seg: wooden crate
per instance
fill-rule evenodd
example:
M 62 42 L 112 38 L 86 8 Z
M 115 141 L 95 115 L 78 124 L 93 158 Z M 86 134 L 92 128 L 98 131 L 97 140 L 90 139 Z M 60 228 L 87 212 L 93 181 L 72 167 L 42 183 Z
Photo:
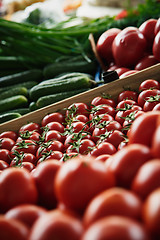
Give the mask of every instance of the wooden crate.
M 78 102 L 84 102 L 88 104 L 89 104 L 94 97 L 102 95 L 103 93 L 111 95 L 113 99 L 116 99 L 119 93 L 125 89 L 130 88 L 133 90 L 137 90 L 141 82 L 145 80 L 146 79 L 153 79 L 160 80 L 160 64 L 151 67 L 134 74 L 125 78 L 116 80 L 113 82 L 100 86 L 96 88 L 69 98 L 48 106 L 35 111 L 18 118 L 2 124 L 0 124 L 0 132 L 11 130 L 14 131 L 18 131 L 21 126 L 29 122 L 32 122 L 41 123 L 42 118 L 46 115 L 53 112 L 64 112 L 65 110 L 70 104 Z

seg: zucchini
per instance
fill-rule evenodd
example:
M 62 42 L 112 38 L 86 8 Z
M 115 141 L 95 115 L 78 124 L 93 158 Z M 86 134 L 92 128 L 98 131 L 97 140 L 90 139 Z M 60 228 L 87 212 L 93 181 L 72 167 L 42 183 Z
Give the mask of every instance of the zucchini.
M 24 70 L 27 68 L 24 65 L 23 61 L 19 60 L 17 57 L 13 56 L 0 56 L 0 70 L 6 70 L 10 69 L 8 70 L 14 69 L 12 70 L 19 69 Z
M 9 121 L 16 118 L 21 117 L 21 114 L 17 113 L 13 113 L 15 112 L 11 113 L 8 113 L 0 114 L 0 124 L 4 123 L 5 122 Z
M 19 95 L 27 96 L 28 94 L 28 92 L 27 88 L 23 87 L 15 87 L 17 88 L 13 88 L 9 90 L 5 91 L 0 94 L 0 100 L 6 99 L 6 98 L 14 96 Z
M 86 60 L 82 60 L 78 61 L 69 61 L 58 63 L 54 63 L 50 64 L 45 67 L 44 66 L 43 74 L 46 80 L 47 79 L 52 78 L 59 74 L 67 72 L 76 72 L 76 71 L 84 73 L 89 73 L 94 74 L 97 67 L 96 66 L 96 62 L 94 61 L 87 62 Z
M 26 114 L 30 112 L 30 109 L 28 108 L 19 108 L 17 109 L 9 110 L 2 113 L 0 114 L 11 113 L 20 113 L 18 114 L 22 115 Z
M 37 100 L 36 104 L 38 108 L 41 108 L 46 106 L 57 102 L 67 98 L 83 92 L 89 90 L 87 87 L 87 89 L 85 88 L 86 89 L 81 89 L 77 90 L 64 92 L 50 95 L 45 96 L 41 97 Z
M 27 82 L 16 84 L 9 86 L 5 86 L 7 87 L 0 88 L 0 94 L 5 91 L 11 90 L 11 89 L 20 87 L 24 87 L 28 89 L 30 89 L 34 86 L 37 85 L 37 82 L 33 81 L 28 81 L 30 82 Z
M 13 96 L 0 101 L 0 112 L 5 112 L 3 111 L 11 110 L 17 108 L 26 107 L 28 104 L 28 100 L 25 96 L 21 95 L 16 95 L 18 96 Z
M 42 81 L 43 77 L 42 75 L 42 71 L 39 69 L 31 69 L 33 70 L 22 71 L 24 72 L 16 73 L 11 75 L 5 76 L 0 78 L 0 87 L 3 87 L 11 85 L 20 83 L 28 81 Z
M 78 77 L 70 78 L 60 81 L 53 81 L 49 84 L 43 85 L 39 84 L 30 89 L 29 94 L 31 100 L 36 101 L 37 101 L 37 99 L 43 96 L 49 95 L 62 92 L 66 92 L 66 90 L 71 91 L 79 89 L 87 88 L 91 88 L 91 87 L 93 84 L 93 80 L 86 76 L 80 76 Z

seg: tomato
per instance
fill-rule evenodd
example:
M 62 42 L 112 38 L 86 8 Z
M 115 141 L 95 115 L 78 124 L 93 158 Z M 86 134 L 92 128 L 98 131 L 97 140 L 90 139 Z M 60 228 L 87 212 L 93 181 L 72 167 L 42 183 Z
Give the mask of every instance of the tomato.
M 112 46 L 112 50 L 115 62 L 118 66 L 129 67 L 135 65 L 143 55 L 145 51 L 146 47 L 146 40 L 142 33 L 140 32 L 138 28 L 134 27 L 128 27 L 124 29 L 119 33 L 118 33 L 113 42 Z
M 117 151 L 115 147 L 115 146 L 108 142 L 103 142 L 99 144 L 90 152 L 91 157 L 92 156 L 95 157 L 99 156 L 103 154 L 108 154 L 112 155 L 113 154 Z
M 0 239 L 5 240 L 28 240 L 29 232 L 29 228 L 28 230 L 27 226 L 20 222 L 16 220 L 14 220 L 10 221 L 10 219 L 6 219 L 4 216 L 0 216 Z
M 108 30 L 102 33 L 102 34 L 99 38 L 97 42 L 96 47 L 98 53 L 100 57 L 108 63 L 111 63 L 109 62 L 113 61 L 112 46 L 112 44 L 114 39 L 117 35 L 117 34 L 121 32 L 121 30 L 117 28 L 112 28 Z
M 43 118 L 41 122 L 42 127 L 46 126 L 48 123 L 53 122 L 58 122 L 62 124 L 65 120 L 65 119 L 62 113 L 54 112 L 56 113 L 52 113 L 48 114 L 44 117 Z
M 83 230 L 82 224 L 78 218 L 70 214 L 62 212 L 63 211 L 57 210 L 53 210 L 40 217 L 35 223 L 32 229 L 28 240 L 65 240 L 76 240 L 80 239 L 82 234 Z
M 159 124 L 155 131 L 152 138 L 151 149 L 152 155 L 157 158 L 160 158 L 160 127 Z
M 23 141 L 16 143 L 11 150 L 11 156 L 13 159 L 14 155 L 15 150 L 16 151 L 20 153 L 22 152 L 26 153 L 30 153 L 34 155 L 35 155 L 37 150 L 38 146 L 34 141 L 30 140 L 23 140 Z
M 79 122 L 74 122 L 70 124 L 72 125 L 67 125 L 66 129 L 67 128 L 70 128 L 71 126 L 73 133 L 85 132 L 88 131 L 88 125 L 86 123 L 78 121 Z
M 123 148 L 119 151 L 114 154 L 111 162 L 110 161 L 109 169 L 112 171 L 116 178 L 117 184 L 119 186 L 126 187 L 130 187 L 131 183 L 137 172 L 140 167 L 147 161 L 151 159 L 151 153 L 150 149 L 146 146 L 139 144 L 131 144 L 133 145 L 129 145 Z
M 141 115 L 139 117 L 135 119 L 130 129 L 129 134 L 129 144 L 138 143 L 143 144 L 149 146 L 151 146 L 153 134 L 156 128 L 158 117 L 159 119 L 160 113 L 159 111 L 151 111 L 153 112 L 148 112 Z
M 5 211 L 10 209 L 11 208 L 20 204 L 27 203 L 36 204 L 37 200 L 37 191 L 34 180 L 28 171 L 24 169 L 14 168 L 8 168 L 4 170 L 3 171 L 0 176 L 0 205 L 1 211 Z
M 40 124 L 31 122 L 32 123 L 29 123 L 25 125 L 24 125 L 19 129 L 19 133 L 23 133 L 28 130 L 29 131 L 38 131 L 36 132 L 41 133 L 41 129 Z
M 138 97 L 138 103 L 142 108 L 145 103 L 147 101 L 158 95 L 160 95 L 160 90 L 156 89 L 148 89 L 150 90 L 145 90 L 140 93 Z
M 15 141 L 16 141 L 18 136 L 16 132 L 12 131 L 4 131 L 6 132 L 2 132 L 0 135 L 0 138 L 9 138 Z
M 128 90 L 124 90 L 126 91 L 123 91 L 118 95 L 117 100 L 119 102 L 124 101 L 122 100 L 130 99 L 136 102 L 138 97 L 138 93 L 134 91 Z
M 35 156 L 36 155 L 34 155 L 30 153 L 26 153 L 20 154 L 16 153 L 14 158 L 12 160 L 10 164 L 10 166 L 15 166 L 22 163 L 23 161 L 23 163 L 25 162 L 29 162 L 35 165 L 37 160 Z
M 22 169 L 25 169 L 29 171 L 30 173 L 35 167 L 35 165 L 33 163 L 29 162 L 21 162 L 23 163 L 18 166 Z
M 154 65 L 158 63 L 157 59 L 152 55 L 148 55 L 146 56 L 141 59 L 140 60 L 136 65 L 135 67 L 136 68 L 134 69 L 139 71 Z
M 153 108 L 152 110 L 155 111 L 159 111 L 160 109 L 160 103 L 157 103 Z
M 34 205 L 30 204 L 22 204 L 12 208 L 5 213 L 5 218 L 11 220 L 17 220 L 21 222 L 27 226 L 29 228 L 31 228 L 34 223 L 40 216 L 44 215 L 47 211 L 46 209 L 39 206 Z
M 92 113 L 90 116 L 91 120 L 89 130 L 90 132 L 94 132 L 92 131 L 96 128 L 94 127 L 101 125 L 99 124 L 103 125 L 102 124 L 106 125 L 110 124 L 108 123 L 114 120 L 114 118 L 112 116 L 106 113 L 106 114 L 95 115 L 97 116 L 93 117 Z
M 53 151 L 46 151 L 45 153 L 45 151 L 40 154 L 42 156 L 38 159 L 37 164 L 37 165 L 44 161 L 53 160 L 59 160 L 63 157 L 63 153 L 59 151 L 55 151 L 57 150 Z
M 10 151 L 6 149 L 0 149 L 0 160 L 2 160 L 8 163 L 9 165 L 11 161 L 10 155 Z
M 32 131 L 31 132 L 27 130 L 28 131 L 26 131 L 22 133 L 20 133 L 20 135 L 17 139 L 16 143 L 19 142 L 23 141 L 24 140 L 31 140 L 37 142 L 39 141 L 41 136 L 40 133 Z
M 9 138 L 1 138 L 0 141 L 0 148 L 2 149 L 6 149 L 10 151 L 15 144 L 15 141 Z
M 160 30 L 160 19 L 159 17 L 155 26 L 154 33 L 155 37 Z
M 64 145 L 65 149 L 66 149 L 72 144 L 73 144 L 74 141 L 77 141 L 81 139 L 88 139 L 92 140 L 92 138 L 90 134 L 83 132 L 81 133 L 74 133 L 67 136 L 65 140 Z
M 124 142 L 124 134 L 119 130 L 115 130 L 112 132 L 111 133 L 106 140 L 103 140 L 109 142 L 110 143 L 114 146 L 115 146 L 116 149 L 123 140 Z
M 6 162 L 2 160 L 0 160 L 0 170 L 3 170 L 9 167 L 9 164 Z
M 46 125 L 49 129 L 50 130 L 55 130 L 61 133 L 65 132 L 64 131 L 64 126 L 59 122 L 50 122 Z
M 148 79 L 146 80 L 145 80 L 140 84 L 139 88 L 139 92 L 146 90 L 153 89 L 160 89 L 160 85 L 158 81 L 154 79 Z
M 90 121 L 93 117 L 94 117 L 98 115 L 104 114 L 108 114 L 112 116 L 113 118 L 115 115 L 115 110 L 112 106 L 105 104 L 101 104 L 103 105 L 100 105 L 93 107 L 89 116 Z
M 155 35 L 154 30 L 155 32 L 155 28 L 157 21 L 157 19 L 153 19 L 151 18 L 147 20 L 142 23 L 139 28 L 140 31 L 144 36 L 147 41 L 147 44 L 148 48 L 151 48 L 154 40 Z
M 152 239 L 159 239 L 160 235 L 160 230 L 159 226 L 160 218 L 160 200 L 159 202 L 160 196 L 160 188 L 158 188 L 152 192 L 145 201 L 144 203 L 142 215 L 143 220 L 146 227 L 149 231 L 155 238 Z
M 67 109 L 66 114 L 67 117 L 72 117 L 80 114 L 88 116 L 89 112 L 89 106 L 87 104 L 79 102 L 80 103 L 75 103 L 70 105 Z
M 120 75 L 119 79 L 120 77 L 120 79 L 128 76 L 134 74 L 138 72 L 138 70 L 131 70 L 127 71 Z
M 101 161 L 103 162 L 107 161 L 107 160 L 110 156 L 110 154 L 104 154 L 100 155 L 94 159 L 97 161 Z
M 45 142 L 48 142 L 50 140 L 57 140 L 63 143 L 65 138 L 65 137 L 60 134 L 61 133 L 56 130 L 51 130 L 47 132 L 45 136 Z
M 54 191 L 53 190 L 53 185 L 55 177 L 56 174 L 61 165 L 61 162 L 57 160 L 51 160 L 49 161 L 45 161 L 38 165 L 34 171 L 31 174 L 36 184 L 36 185 L 38 192 L 38 196 L 39 204 L 49 209 L 55 207 L 57 202 Z
M 115 188 L 108 189 L 99 194 L 92 199 L 85 210 L 83 218 L 83 222 L 86 228 L 94 222 L 104 217 L 111 215 L 117 215 L 124 216 L 137 219 L 140 219 L 141 213 L 142 203 L 140 199 L 137 195 L 133 193 L 129 190 L 124 189 L 115 187 Z
M 78 211 L 79 212 L 83 212 L 85 208 L 91 199 L 96 195 L 102 191 L 108 188 L 115 186 L 115 179 L 113 174 L 105 167 L 104 163 L 99 161 L 95 161 L 91 158 L 87 156 L 82 158 L 78 157 L 71 159 L 63 164 L 57 173 L 54 186 L 55 190 L 56 196 L 59 202 L 61 202 L 67 207 L 72 210 Z
M 152 51 L 155 58 L 159 61 L 160 61 L 160 55 L 159 51 L 160 43 L 160 30 L 155 37 L 154 39 Z
M 87 123 L 89 120 L 87 116 L 82 114 L 78 114 L 80 115 L 77 115 L 73 121 L 78 121 L 82 122 Z
M 116 109 L 117 110 L 122 110 L 120 109 L 127 110 L 128 110 L 132 108 L 132 106 L 137 104 L 136 101 L 135 101 L 131 99 L 126 99 L 121 101 L 117 104 Z
M 131 71 L 129 70 L 131 69 L 122 67 L 120 68 L 116 68 L 115 70 L 117 73 L 119 77 L 124 73 L 128 71 Z
M 94 142 L 92 140 L 88 139 L 83 139 L 79 142 L 76 142 L 75 140 L 74 144 L 69 146 L 66 151 L 67 154 L 71 152 L 76 152 L 82 154 L 88 154 L 91 150 L 92 149 L 96 146 Z
M 105 104 L 112 106 L 114 108 L 116 106 L 116 102 L 112 99 L 98 96 L 99 97 L 94 97 L 92 101 L 91 102 L 91 107 Z
M 143 164 L 139 169 L 133 180 L 132 185 L 132 190 L 143 199 L 144 199 L 154 190 L 159 187 L 160 187 L 160 159 L 154 159 Z
M 156 95 L 155 97 L 151 96 L 148 100 L 147 99 L 143 106 L 143 111 L 145 112 L 152 111 L 155 106 L 159 103 L 160 103 L 160 95 Z
M 97 240 L 117 240 L 121 239 L 126 240 L 136 240 L 134 239 L 141 240 L 148 240 L 150 239 L 146 230 L 142 224 L 137 221 L 127 217 L 119 216 L 108 216 L 110 217 L 105 217 L 99 220 L 94 223 L 88 228 L 87 228 L 82 237 L 81 240 L 90 240 L 88 239 Z

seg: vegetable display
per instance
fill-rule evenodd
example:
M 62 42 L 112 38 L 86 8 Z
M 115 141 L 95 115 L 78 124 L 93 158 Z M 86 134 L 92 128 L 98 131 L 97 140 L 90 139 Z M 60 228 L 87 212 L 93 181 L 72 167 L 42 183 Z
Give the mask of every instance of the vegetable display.
M 10 130 L 0 133 L 0 238 L 6 240 L 13 239 L 36 240 L 63 239 L 92 240 L 116 240 L 120 236 L 125 240 L 156 240 L 160 238 L 159 223 L 160 215 L 159 211 L 160 205 L 159 199 L 160 195 L 160 134 L 160 85 L 158 81 L 153 79 L 146 79 L 141 83 L 137 92 L 132 90 L 124 90 L 118 95 L 116 100 L 102 96 L 94 97 L 90 103 L 77 102 L 68 106 L 63 113 L 57 112 L 50 113 L 41 119 L 41 124 L 31 122 L 21 126 L 17 132 Z M 145 107 L 147 102 L 150 106 Z

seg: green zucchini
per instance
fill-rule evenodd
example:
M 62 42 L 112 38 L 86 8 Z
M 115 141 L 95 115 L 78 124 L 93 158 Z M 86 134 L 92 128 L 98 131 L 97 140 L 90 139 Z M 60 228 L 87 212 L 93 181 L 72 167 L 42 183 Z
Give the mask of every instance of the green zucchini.
M 21 114 L 17 113 L 13 113 L 15 112 L 11 113 L 8 113 L 0 114 L 0 124 L 4 123 L 5 122 L 9 121 L 16 118 L 21 117 Z
M 22 115 L 26 114 L 30 112 L 30 109 L 28 108 L 19 108 L 17 109 L 9 110 L 2 113 L 0 114 L 9 113 L 18 113 Z
M 10 69 L 9 70 L 13 69 L 13 70 L 17 69 L 21 69 L 25 70 L 27 68 L 24 65 L 23 61 L 19 60 L 17 57 L 13 56 L 0 56 L 0 70 L 6 70 Z
M 18 108 L 25 107 L 28 105 L 28 100 L 25 96 L 21 95 L 16 95 L 18 96 L 13 96 L 0 101 L 0 112 L 4 112 L 5 111 L 14 109 Z
M 89 77 L 85 76 L 80 76 L 78 77 L 70 78 L 60 81 L 54 81 L 50 84 L 43 85 L 39 84 L 30 89 L 29 94 L 31 100 L 36 101 L 37 101 L 37 99 L 43 96 L 49 95 L 62 92 L 71 91 L 79 89 L 87 88 L 91 88 L 91 87 L 93 84 L 93 82 Z
M 42 71 L 39 69 L 31 69 L 33 70 L 22 71 L 24 72 L 16 73 L 11 75 L 5 76 L 0 78 L 0 87 L 3 87 L 11 85 L 20 83 L 28 81 L 42 81 L 43 77 L 42 75 Z
M 87 87 L 87 89 L 85 88 L 86 89 L 81 89 L 77 90 L 64 92 L 50 95 L 45 96 L 41 97 L 37 100 L 36 104 L 38 107 L 39 108 L 45 107 L 46 106 L 57 102 L 67 98 L 83 92 L 89 90 Z
M 13 88 L 9 90 L 5 91 L 0 94 L 0 100 L 6 99 L 6 98 L 14 96 L 19 95 L 27 96 L 28 94 L 28 92 L 27 88 L 23 87 L 15 87 L 17 88 Z
M 10 90 L 14 89 L 12 88 L 24 87 L 28 89 L 30 89 L 34 86 L 37 85 L 37 82 L 33 81 L 28 81 L 30 82 L 27 82 L 16 84 L 13 85 L 0 88 L 0 94 L 3 92 Z

